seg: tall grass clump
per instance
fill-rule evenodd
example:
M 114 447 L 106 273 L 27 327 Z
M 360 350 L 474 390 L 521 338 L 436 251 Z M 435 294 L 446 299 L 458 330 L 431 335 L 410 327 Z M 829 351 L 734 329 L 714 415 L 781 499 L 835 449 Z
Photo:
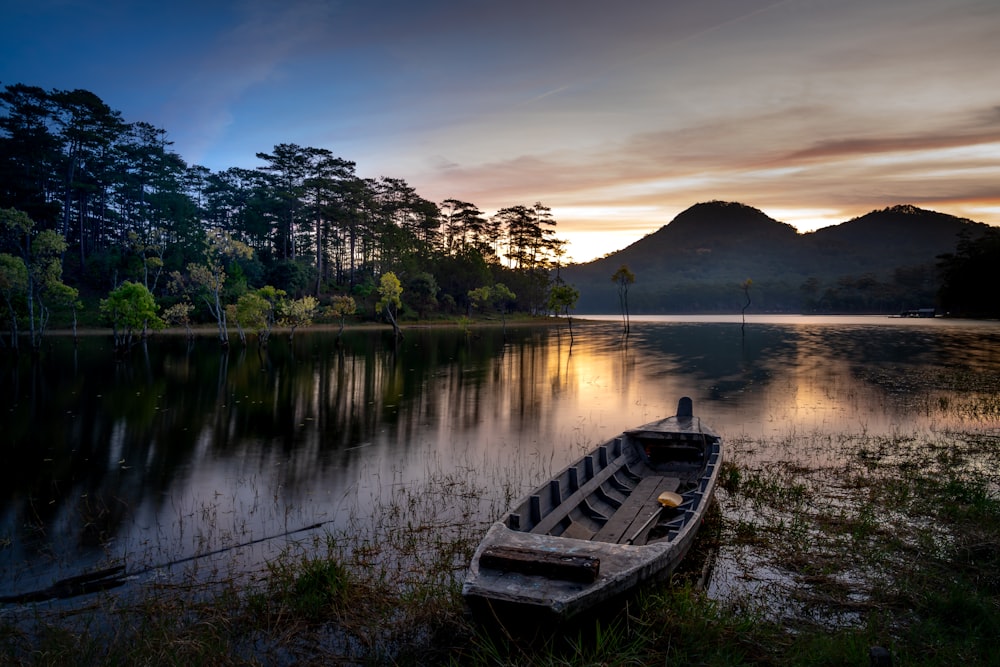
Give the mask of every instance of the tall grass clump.
M 755 463 L 741 453 L 769 447 L 766 442 L 748 442 L 736 448 L 728 465 L 739 469 L 738 484 L 724 484 L 719 496 L 726 519 L 715 592 L 734 608 L 756 606 L 763 614 L 757 633 L 769 626 L 774 636 L 768 661 L 783 664 L 863 664 L 868 646 L 885 645 L 905 664 L 996 664 L 998 654 L 992 643 L 1000 621 L 1000 507 L 998 478 L 1000 451 L 993 430 L 964 433 L 917 433 L 886 437 L 852 436 L 836 441 L 826 464 L 800 468 L 794 450 L 768 464 Z M 775 479 L 779 469 L 787 491 L 779 494 L 765 479 Z

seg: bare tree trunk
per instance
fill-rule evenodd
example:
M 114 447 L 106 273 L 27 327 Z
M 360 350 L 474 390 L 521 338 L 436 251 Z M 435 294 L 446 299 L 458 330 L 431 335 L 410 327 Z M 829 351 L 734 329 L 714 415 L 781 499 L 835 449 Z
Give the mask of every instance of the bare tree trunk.
M 386 313 L 389 318 L 393 328 L 395 337 L 399 339 L 403 338 L 403 335 L 399 327 L 395 317 L 390 308 L 386 307 L 385 310 Z

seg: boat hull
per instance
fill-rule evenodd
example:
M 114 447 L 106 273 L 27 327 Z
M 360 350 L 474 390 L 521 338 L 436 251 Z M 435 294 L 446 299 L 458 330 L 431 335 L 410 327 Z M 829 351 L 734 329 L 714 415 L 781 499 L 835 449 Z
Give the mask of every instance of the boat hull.
M 690 550 L 715 491 L 722 460 L 722 441 L 717 435 L 679 407 L 679 415 L 625 432 L 595 449 L 525 497 L 497 523 L 493 524 L 475 552 L 463 588 L 463 595 L 475 612 L 540 614 L 565 619 L 631 591 L 644 582 L 669 577 Z M 672 490 L 680 491 L 681 503 L 677 508 L 656 504 L 655 498 L 677 497 Z M 657 496 L 661 489 L 668 489 L 668 494 Z

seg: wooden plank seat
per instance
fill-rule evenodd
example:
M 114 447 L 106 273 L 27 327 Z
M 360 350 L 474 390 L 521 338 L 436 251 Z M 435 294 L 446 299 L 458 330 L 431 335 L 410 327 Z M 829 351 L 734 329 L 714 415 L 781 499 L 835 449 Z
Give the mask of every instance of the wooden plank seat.
M 481 566 L 498 570 L 533 575 L 542 575 L 550 578 L 587 583 L 595 581 L 599 573 L 600 559 L 592 556 L 558 553 L 516 547 L 494 546 L 483 550 L 479 561 Z
M 593 537 L 594 541 L 617 543 L 641 543 L 645 539 L 640 534 L 652 525 L 654 517 L 661 511 L 662 507 L 657 500 L 658 496 L 665 491 L 676 492 L 680 484 L 680 480 L 672 477 L 652 476 L 642 479 L 625 501 Z

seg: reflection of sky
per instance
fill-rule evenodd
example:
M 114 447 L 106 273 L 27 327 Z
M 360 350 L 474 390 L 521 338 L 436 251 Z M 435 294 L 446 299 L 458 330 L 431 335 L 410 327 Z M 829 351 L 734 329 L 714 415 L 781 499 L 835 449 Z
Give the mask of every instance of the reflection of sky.
M 110 379 L 94 369 L 106 359 L 81 345 L 74 391 L 83 396 L 107 395 L 108 400 L 79 401 L 68 417 L 65 397 L 20 395 L 15 408 L 0 415 L 0 430 L 11 434 L 21 452 L 35 452 L 19 463 L 22 476 L 6 475 L 0 535 L 12 538 L 11 547 L 0 551 L 0 567 L 8 568 L 35 549 L 50 550 L 45 559 L 34 559 L 43 579 L 53 563 L 71 575 L 78 564 L 127 555 L 130 563 L 149 564 L 258 539 L 320 522 L 342 528 L 431 476 L 453 473 L 470 478 L 484 493 L 482 507 L 491 507 L 506 488 L 519 493 L 594 445 L 626 429 L 673 413 L 679 396 L 692 396 L 696 413 L 728 440 L 758 439 L 780 445 L 754 455 L 820 463 L 835 454 L 838 436 L 881 435 L 982 424 L 959 423 L 942 412 L 938 397 L 953 395 L 948 379 L 968 367 L 1000 375 L 1000 329 L 994 326 L 865 318 L 831 324 L 819 319 L 749 318 L 744 335 L 739 321 L 684 322 L 675 317 L 633 322 L 627 345 L 621 341 L 619 321 L 575 323 L 572 345 L 566 326 L 510 329 L 505 345 L 499 331 L 481 330 L 468 337 L 458 331 L 411 330 L 395 352 L 380 332 L 359 332 L 338 349 L 320 335 L 297 335 L 294 357 L 282 341 L 273 341 L 266 357 L 232 351 L 224 364 L 215 351 L 171 349 L 168 339 L 151 341 L 148 361 Z M 115 511 L 105 519 L 118 537 L 80 557 L 82 500 L 91 508 L 106 504 Z M 50 508 L 41 533 L 59 531 L 61 544 L 27 546 L 24 526 L 35 518 L 33 507 Z M 31 574 L 6 579 L 21 591 Z M 66 443 L 65 450 L 37 444 Z

